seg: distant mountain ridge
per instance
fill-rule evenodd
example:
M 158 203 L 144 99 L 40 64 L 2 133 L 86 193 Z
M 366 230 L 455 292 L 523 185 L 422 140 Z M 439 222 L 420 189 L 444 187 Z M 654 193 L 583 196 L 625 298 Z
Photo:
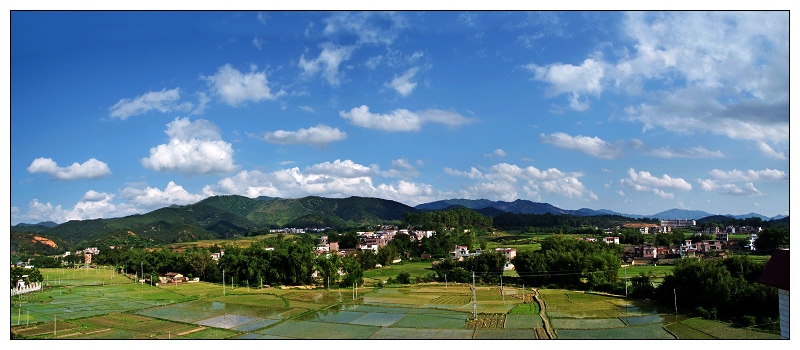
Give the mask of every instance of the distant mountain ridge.
M 675 219 L 696 220 L 715 215 L 704 211 L 696 210 L 672 209 L 649 215 L 629 214 L 617 212 L 605 209 L 594 210 L 587 208 L 583 208 L 575 210 L 562 209 L 547 203 L 541 203 L 518 199 L 513 202 L 497 201 L 493 201 L 485 199 L 449 199 L 420 204 L 414 207 L 421 210 L 441 210 L 453 205 L 459 205 L 471 209 L 480 211 L 489 208 L 493 208 L 504 212 L 528 214 L 542 214 L 546 213 L 555 214 L 567 214 L 579 216 L 616 215 L 637 219 L 644 218 L 654 218 L 664 220 Z M 734 215 L 728 214 L 723 216 L 739 219 L 743 219 L 753 217 L 758 217 L 763 220 L 780 219 L 787 216 L 780 215 L 771 218 L 755 213 L 740 215 Z

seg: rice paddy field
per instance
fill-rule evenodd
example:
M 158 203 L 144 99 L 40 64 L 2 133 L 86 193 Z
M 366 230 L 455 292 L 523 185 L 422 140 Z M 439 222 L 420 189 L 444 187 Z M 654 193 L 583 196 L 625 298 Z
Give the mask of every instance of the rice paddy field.
M 474 291 L 477 300 L 473 305 L 472 292 L 469 285 L 416 284 L 399 287 L 346 289 L 227 287 L 224 293 L 221 285 L 200 282 L 156 287 L 137 283 L 122 275 L 112 275 L 111 270 L 63 271 L 54 269 L 45 271 L 52 283 L 45 290 L 12 298 L 11 309 L 12 338 L 18 339 L 375 339 L 547 339 L 546 324 L 551 324 L 558 339 L 770 339 L 775 335 L 731 328 L 723 323 L 698 319 L 677 319 L 661 313 L 654 306 L 617 297 L 564 290 L 539 290 L 546 309 L 541 310 L 537 303 L 522 303 L 522 289 L 506 285 L 501 294 L 499 286 L 478 286 Z M 529 297 L 534 291 L 528 287 L 524 292 Z
M 540 294 L 545 303 L 547 316 L 559 339 L 706 339 L 778 339 L 780 335 L 741 328 L 736 328 L 722 322 L 675 315 L 667 310 L 661 310 L 656 306 L 647 302 L 619 297 L 565 290 L 552 289 L 554 290 L 540 290 Z

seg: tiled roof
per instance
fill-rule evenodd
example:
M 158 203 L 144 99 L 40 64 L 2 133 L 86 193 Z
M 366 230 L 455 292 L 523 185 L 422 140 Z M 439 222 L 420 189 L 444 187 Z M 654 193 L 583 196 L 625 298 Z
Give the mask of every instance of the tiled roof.
M 759 280 L 759 283 L 789 291 L 789 249 L 776 249 L 768 262 L 762 275 Z

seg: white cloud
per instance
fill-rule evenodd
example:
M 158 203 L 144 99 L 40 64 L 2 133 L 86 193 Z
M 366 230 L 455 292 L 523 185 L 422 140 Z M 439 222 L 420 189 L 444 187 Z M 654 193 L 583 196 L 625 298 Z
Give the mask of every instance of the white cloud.
M 256 16 L 258 21 L 263 25 L 266 25 L 267 23 L 266 18 L 268 17 L 262 12 L 258 12 L 257 16 Z
M 731 138 L 783 144 L 788 144 L 789 30 L 788 12 L 733 11 L 729 12 L 657 12 L 629 13 L 623 23 L 624 29 L 633 41 L 634 51 L 616 63 L 612 73 L 615 85 L 631 91 L 642 89 L 648 81 L 664 82 L 664 90 L 652 94 L 657 104 L 643 103 L 628 110 L 632 120 L 643 123 L 645 128 L 662 127 L 673 132 L 683 133 L 706 132 L 727 136 Z
M 666 158 L 721 158 L 725 155 L 720 151 L 711 151 L 701 146 L 694 147 L 690 149 L 679 148 L 677 147 L 666 146 L 658 149 L 654 149 L 649 152 L 649 154 L 659 157 Z
M 448 167 L 444 167 L 444 172 L 449 175 L 463 177 L 467 177 L 473 179 L 478 179 L 483 178 L 483 174 L 478 170 L 474 167 L 471 167 L 470 172 L 465 172 L 457 170 L 452 169 Z
M 297 107 L 307 112 L 313 113 L 314 111 L 314 109 L 313 108 L 309 106 L 308 106 L 305 105 Z
M 750 182 L 755 181 L 778 180 L 788 180 L 789 176 L 785 172 L 775 169 L 766 169 L 757 171 L 750 169 L 743 171 L 735 169 L 727 172 L 717 169 L 713 169 L 709 173 L 716 178 L 726 181 L 748 181 Z
M 257 36 L 253 38 L 252 43 L 258 50 L 262 50 L 262 44 L 260 44 L 264 41 L 261 39 L 260 40 Z
M 701 185 L 701 188 L 705 191 L 712 191 L 718 189 L 720 186 L 717 181 L 710 179 L 698 179 L 698 183 L 702 184 Z
M 94 158 L 92 158 L 81 164 L 76 162 L 67 167 L 59 167 L 56 162 L 49 158 L 36 158 L 26 170 L 31 174 L 38 173 L 48 173 L 53 179 L 60 180 L 95 179 L 111 175 L 111 172 L 107 164 Z
M 268 132 L 264 134 L 263 139 L 269 142 L 281 144 L 308 144 L 314 146 L 324 146 L 332 142 L 341 141 L 347 139 L 347 134 L 341 131 L 337 128 L 332 128 L 323 124 L 305 129 L 301 128 L 296 131 L 289 131 L 279 130 L 272 132 Z
M 738 195 L 742 195 L 750 197 L 763 195 L 763 193 L 754 187 L 753 183 L 746 183 L 743 188 L 733 184 L 726 184 L 720 186 L 720 194 Z
M 338 159 L 332 163 L 330 162 L 319 163 L 305 169 L 303 173 L 306 174 L 322 175 L 331 176 L 339 178 L 360 178 L 375 175 L 380 170 L 374 166 L 369 167 L 356 163 L 349 159 L 342 161 Z
M 391 161 L 392 167 L 387 171 L 380 172 L 383 177 L 411 178 L 420 176 L 420 172 L 405 158 L 401 158 Z
M 203 114 L 205 110 L 207 103 L 210 102 L 210 98 L 204 93 L 202 92 L 197 92 L 198 98 L 198 103 L 194 110 L 192 110 L 191 115 L 196 115 Z
M 308 76 L 312 76 L 321 70 L 323 76 L 331 86 L 339 86 L 340 80 L 339 65 L 350 58 L 355 48 L 354 46 L 337 46 L 331 43 L 325 43 L 321 45 L 322 50 L 318 57 L 312 60 L 305 60 L 305 54 L 301 55 L 298 64 L 303 70 L 304 74 Z
M 597 137 L 591 137 L 579 135 L 574 137 L 561 132 L 557 132 L 550 135 L 540 134 L 540 142 L 548 143 L 560 148 L 575 150 L 600 158 L 609 159 L 617 158 L 621 153 L 620 147 L 616 145 L 607 142 Z
M 499 149 L 495 149 L 492 153 L 486 154 L 484 154 L 484 157 L 499 157 L 501 158 L 507 156 L 507 154 L 504 150 L 497 148 Z
M 351 124 L 362 127 L 387 131 L 391 132 L 406 131 L 419 131 L 423 123 L 432 122 L 444 124 L 451 128 L 470 123 L 474 121 L 455 112 L 435 109 L 424 110 L 419 112 L 414 112 L 404 109 L 397 109 L 388 114 L 374 114 L 369 112 L 369 107 L 365 105 L 351 109 L 349 112 L 341 111 L 338 114 L 343 118 L 347 119 Z
M 770 146 L 766 143 L 762 141 L 758 141 L 757 145 L 760 151 L 767 156 L 774 159 L 783 160 L 788 160 L 788 158 L 783 154 L 785 153 L 776 151 Z
M 231 106 L 238 106 L 246 102 L 258 102 L 264 100 L 273 100 L 286 93 L 282 90 L 274 94 L 271 92 L 265 72 L 256 72 L 254 66 L 249 73 L 243 73 L 233 67 L 229 64 L 225 64 L 219 68 L 216 74 L 212 76 L 203 76 L 202 79 L 206 80 L 213 92 L 220 96 L 224 102 Z
M 259 171 L 243 171 L 233 176 L 220 180 L 215 186 L 206 186 L 203 190 L 204 195 L 238 194 L 250 197 L 265 196 L 288 198 L 296 198 L 312 195 L 337 198 L 355 196 L 375 197 L 399 201 L 411 205 L 452 197 L 456 194 L 441 192 L 429 185 L 401 180 L 394 184 L 373 184 L 373 176 L 380 174 L 377 166 L 366 166 L 347 160 L 337 160 L 313 165 L 302 171 L 297 167 L 266 173 Z
M 124 120 L 131 116 L 143 114 L 153 110 L 157 110 L 163 113 L 174 111 L 188 111 L 192 109 L 192 104 L 187 102 L 178 105 L 177 102 L 180 98 L 180 88 L 175 88 L 170 90 L 163 89 L 160 91 L 152 91 L 136 97 L 132 100 L 123 98 L 114 105 L 109 108 L 111 117 Z
M 36 199 L 31 200 L 24 211 L 19 208 L 12 211 L 12 222 L 19 222 L 36 223 L 44 221 L 52 221 L 58 223 L 62 223 L 71 220 L 87 220 L 100 218 L 119 217 L 140 213 L 141 211 L 132 205 L 126 204 L 115 205 L 111 202 L 115 196 L 111 194 L 89 190 L 84 195 L 71 209 L 63 209 L 61 205 L 53 205 L 49 202 L 45 203 L 40 202 Z
M 121 191 L 121 196 L 140 209 L 152 210 L 158 208 L 169 206 L 174 204 L 181 205 L 193 204 L 207 197 L 200 194 L 191 194 L 182 187 L 170 181 L 163 190 L 145 185 L 146 186 L 128 186 Z
M 665 173 L 661 178 L 652 176 L 649 172 L 644 171 L 636 172 L 633 168 L 629 168 L 628 173 L 630 178 L 621 180 L 622 184 L 639 191 L 649 189 L 649 186 L 671 188 L 686 191 L 691 190 L 693 186 L 681 178 L 673 178 L 666 174 Z
M 516 165 L 505 163 L 500 163 L 490 167 L 487 172 L 483 173 L 472 167 L 469 172 L 460 171 L 449 168 L 444 168 L 444 172 L 449 175 L 474 179 L 480 179 L 486 181 L 468 187 L 462 194 L 466 198 L 500 198 L 504 200 L 512 200 L 517 199 L 517 195 L 520 188 L 530 196 L 538 197 L 540 193 L 545 193 L 568 197 L 587 198 L 591 200 L 596 200 L 597 196 L 583 185 L 577 178 L 584 175 L 580 173 L 566 173 L 554 168 L 540 170 L 532 166 L 522 168 Z
M 674 199 L 674 194 L 665 192 L 659 189 L 652 189 L 653 193 L 665 199 Z
M 217 127 L 209 121 L 201 119 L 191 122 L 186 118 L 178 118 L 167 124 L 166 132 L 170 138 L 169 142 L 150 149 L 150 156 L 140 160 L 143 166 L 149 169 L 161 172 L 177 171 L 189 174 L 199 174 L 222 173 L 234 171 L 238 169 L 233 160 L 234 151 L 231 144 L 222 140 Z
M 604 76 L 604 62 L 596 60 L 592 58 L 588 58 L 578 66 L 570 64 L 553 64 L 542 66 L 532 63 L 524 67 L 534 73 L 534 79 L 550 84 L 545 94 L 551 97 L 566 93 L 570 96 L 570 107 L 575 110 L 583 111 L 589 108 L 588 100 L 580 101 L 581 96 L 588 94 L 599 97 L 604 89 L 600 81 Z
M 408 27 L 408 23 L 402 13 L 396 12 L 369 12 L 337 12 L 330 17 L 325 19 L 326 26 L 322 33 L 331 36 L 341 33 L 356 35 L 358 44 L 380 44 L 391 45 L 397 36 L 399 31 Z
M 411 94 L 411 93 L 417 85 L 417 83 L 411 81 L 411 80 L 419 69 L 418 67 L 414 67 L 407 70 L 406 73 L 399 77 L 395 75 L 391 83 L 383 84 L 387 87 L 390 87 L 394 89 L 401 95 L 405 97 Z

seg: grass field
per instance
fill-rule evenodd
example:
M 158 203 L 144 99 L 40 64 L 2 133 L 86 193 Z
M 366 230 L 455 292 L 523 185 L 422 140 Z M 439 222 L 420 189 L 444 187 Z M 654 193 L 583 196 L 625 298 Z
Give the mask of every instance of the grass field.
M 385 282 L 390 278 L 396 278 L 401 273 L 409 273 L 412 280 L 416 277 L 422 277 L 427 275 L 433 273 L 431 261 L 415 261 L 413 262 L 404 262 L 400 264 L 391 265 L 371 270 L 365 271 L 363 276 L 366 282 L 370 282 L 374 283 L 379 280 Z

